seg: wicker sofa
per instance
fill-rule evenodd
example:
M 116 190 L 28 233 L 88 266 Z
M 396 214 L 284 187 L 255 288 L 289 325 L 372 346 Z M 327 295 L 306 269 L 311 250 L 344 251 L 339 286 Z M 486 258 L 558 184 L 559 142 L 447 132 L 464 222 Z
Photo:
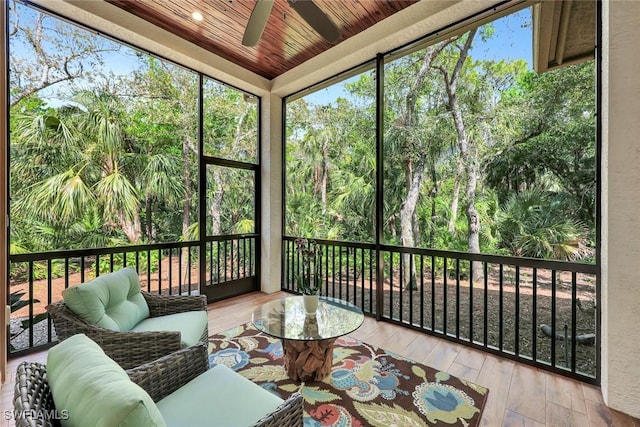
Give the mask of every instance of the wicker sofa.
M 221 364 L 208 370 L 207 349 L 204 343 L 181 350 L 139 367 L 124 371 L 85 335 L 79 334 L 53 347 L 48 354 L 47 365 L 33 362 L 22 362 L 17 369 L 14 397 L 14 410 L 16 426 L 57 426 L 64 419 L 64 425 L 75 426 L 168 426 L 281 427 L 303 426 L 303 402 L 301 394 L 297 392 L 284 401 Z
M 125 369 L 138 366 L 199 342 L 206 342 L 208 337 L 206 296 L 160 295 L 149 293 L 141 290 L 138 275 L 134 268 L 128 267 L 115 272 L 100 276 L 88 282 L 66 289 L 63 293 L 63 300 L 49 305 L 47 310 L 52 320 L 59 340 L 64 340 L 76 334 L 84 334 L 100 345 L 107 355 Z

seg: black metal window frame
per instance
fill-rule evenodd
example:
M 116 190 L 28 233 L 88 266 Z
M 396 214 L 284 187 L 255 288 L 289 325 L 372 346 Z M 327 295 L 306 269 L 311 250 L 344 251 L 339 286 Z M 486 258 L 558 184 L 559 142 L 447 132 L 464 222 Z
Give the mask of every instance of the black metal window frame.
M 212 245 L 214 241 L 219 241 L 219 236 L 208 236 L 206 230 L 206 205 L 206 190 L 207 186 L 206 179 L 207 166 L 216 166 L 253 172 L 254 198 L 254 204 L 253 208 L 255 229 L 252 234 L 242 235 L 242 239 L 248 238 L 255 242 L 255 266 L 253 278 L 249 280 L 241 280 L 239 290 L 222 289 L 214 295 L 205 292 L 210 303 L 214 301 L 246 292 L 259 290 L 261 242 L 261 182 L 260 175 L 262 152 L 261 148 L 262 142 L 261 111 L 262 99 L 254 95 L 257 101 L 257 163 L 244 162 L 205 155 L 204 150 L 204 131 L 203 127 L 204 107 L 204 76 L 200 73 L 198 82 L 199 86 L 199 120 L 198 139 L 200 156 L 199 157 L 199 221 L 200 225 L 199 230 L 200 254 L 207 254 L 207 244 Z M 200 284 L 207 284 L 205 263 L 200 263 Z M 211 271 L 211 278 L 214 272 Z
M 252 234 L 218 236 L 203 238 L 202 231 L 198 241 L 178 242 L 169 242 L 147 245 L 139 245 L 123 247 L 53 251 L 45 253 L 10 255 L 10 237 L 7 240 L 6 252 L 9 266 L 13 263 L 27 263 L 29 269 L 32 273 L 34 263 L 40 261 L 48 263 L 48 303 L 51 303 L 51 266 L 53 260 L 64 260 L 66 267 L 72 258 L 80 258 L 84 266 L 85 257 L 92 257 L 95 261 L 98 269 L 95 274 L 99 276 L 100 256 L 109 256 L 111 271 L 114 267 L 114 255 L 134 253 L 136 258 L 136 268 L 139 268 L 138 260 L 140 253 L 150 254 L 154 251 L 168 251 L 170 258 L 173 250 L 183 248 L 198 249 L 200 254 L 205 253 L 207 243 L 215 242 L 246 241 L 255 242 L 251 249 L 255 250 L 255 268 L 250 270 L 254 275 L 251 291 L 258 288 L 260 275 L 261 191 L 260 170 L 262 150 L 261 109 L 262 97 L 220 80 L 188 66 L 176 62 L 162 55 L 115 36 L 103 32 L 69 17 L 61 15 L 43 5 L 26 0 L 15 0 L 20 4 L 110 40 L 114 42 L 151 56 L 191 72 L 198 78 L 198 146 L 199 150 L 198 169 L 198 198 L 199 204 L 198 217 L 201 225 L 205 225 L 206 213 L 203 208 L 205 171 L 207 165 L 216 165 L 245 170 L 250 170 L 254 172 L 255 193 L 254 197 L 255 229 Z M 253 97 L 257 100 L 257 147 L 256 162 L 244 162 L 218 157 L 204 155 L 203 126 L 203 81 L 204 77 L 246 95 Z M 40 345 L 33 345 L 33 325 L 29 325 L 29 348 L 10 353 L 10 358 L 51 346 L 56 340 L 52 341 L 51 325 L 48 326 L 47 343 Z M 6 19 L 4 31 L 6 35 L 4 50 L 6 64 L 10 63 L 9 23 Z M 7 235 L 10 236 L 10 185 L 8 186 L 7 203 Z M 202 287 L 206 282 L 206 266 L 200 262 L 199 276 Z M 5 172 L 6 182 L 10 183 L 10 153 L 7 153 L 7 162 L 9 166 Z M 185 291 L 190 293 L 195 291 L 190 275 L 189 280 L 185 285 Z M 28 279 L 29 295 L 33 296 L 33 274 Z M 6 126 L 6 142 L 10 145 L 10 126 Z M 5 14 L 9 16 L 9 2 L 4 2 Z M 151 278 L 151 266 L 146 264 L 147 278 Z M 29 317 L 33 318 L 33 300 L 29 306 Z M 8 267 L 5 281 L 9 287 L 10 272 Z M 6 73 L 5 85 L 9 87 L 10 73 Z M 192 264 L 191 251 L 189 251 L 188 266 Z M 5 344 L 10 349 L 10 333 Z M 10 121 L 10 112 L 7 111 L 6 123 Z M 69 287 L 67 267 L 67 272 L 65 287 Z M 5 103 L 9 104 L 9 91 Z M 7 305 L 11 293 L 7 292 Z M 182 282 L 180 282 L 180 291 L 182 291 Z M 170 286 L 168 292 L 172 292 Z
M 384 65 L 386 61 L 400 57 L 434 43 L 453 32 L 459 32 L 471 27 L 478 26 L 527 7 L 532 7 L 532 3 L 519 0 L 506 0 L 469 17 L 461 19 L 404 45 L 384 53 L 377 54 L 375 58 L 302 89 L 282 99 L 282 157 L 283 161 L 282 176 L 282 264 L 281 289 L 296 293 L 296 289 L 289 280 L 287 272 L 290 268 L 292 272 L 296 269 L 289 264 L 289 255 L 287 251 L 295 237 L 286 234 L 286 166 L 284 162 L 286 158 L 286 113 L 287 103 L 343 80 L 369 68 L 370 61 L 375 61 L 376 83 L 376 230 L 375 243 L 371 249 L 376 253 L 376 312 L 368 312 L 379 320 L 393 321 L 382 316 L 384 308 L 383 291 L 380 281 L 384 274 L 384 264 L 383 259 L 385 251 L 395 251 L 413 253 L 419 253 L 423 256 L 454 256 L 456 260 L 466 259 L 486 262 L 494 262 L 500 264 L 510 257 L 502 257 L 489 255 L 459 254 L 453 252 L 394 247 L 382 243 L 383 178 L 384 92 Z M 518 352 L 516 347 L 516 355 L 505 354 L 502 348 L 495 350 L 487 347 L 486 339 L 482 346 L 485 350 L 592 384 L 599 385 L 601 381 L 601 278 L 601 225 L 599 219 L 601 215 L 601 85 L 602 53 L 600 48 L 602 37 L 602 5 L 600 1 L 595 0 L 597 5 L 596 28 L 597 39 L 596 46 L 596 136 L 596 260 L 595 264 L 563 263 L 542 260 L 514 261 L 512 265 L 539 268 L 550 268 L 555 272 L 561 263 L 572 275 L 574 284 L 576 273 L 595 274 L 596 300 L 596 313 L 595 326 L 596 330 L 595 347 L 596 371 L 594 376 L 586 376 L 576 372 L 575 365 L 575 345 L 571 350 L 571 358 L 573 365 L 569 371 L 555 366 L 555 340 L 552 346 L 551 365 L 537 363 L 518 357 Z M 366 250 L 369 244 L 316 240 L 327 245 L 347 246 Z M 574 300 L 572 304 L 573 317 L 572 336 L 575 337 L 575 316 L 576 306 L 574 286 Z M 555 315 L 555 279 L 554 282 L 554 301 L 552 331 L 556 334 Z M 466 344 L 470 344 L 445 334 L 439 334 L 447 339 Z M 533 348 L 535 360 L 535 342 Z M 332 295 L 339 298 L 343 295 Z M 363 305 L 362 310 L 367 312 Z

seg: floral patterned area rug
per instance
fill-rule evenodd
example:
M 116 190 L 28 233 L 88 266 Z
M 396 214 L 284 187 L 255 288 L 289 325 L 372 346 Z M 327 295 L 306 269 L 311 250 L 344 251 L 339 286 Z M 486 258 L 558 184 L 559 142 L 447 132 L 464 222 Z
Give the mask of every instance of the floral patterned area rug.
M 377 426 L 385 427 L 432 426 L 477 426 L 488 394 L 488 389 L 405 358 L 399 355 L 346 336 L 335 341 L 332 372 L 323 380 L 304 383 L 302 390 L 305 402 L 304 427 L 333 426 L 354 427 Z M 209 337 L 209 360 L 211 365 L 224 364 L 283 399 L 299 389 L 301 385 L 289 379 L 283 367 L 283 352 L 280 340 L 261 333 L 248 323 Z

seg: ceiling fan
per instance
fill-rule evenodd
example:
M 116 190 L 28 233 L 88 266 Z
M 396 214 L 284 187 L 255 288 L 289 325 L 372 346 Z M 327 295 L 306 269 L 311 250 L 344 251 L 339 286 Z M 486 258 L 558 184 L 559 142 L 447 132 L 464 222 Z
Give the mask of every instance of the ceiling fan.
M 290 6 L 319 34 L 325 39 L 332 43 L 340 36 L 340 31 L 327 15 L 311 0 L 287 0 Z M 257 0 L 245 30 L 242 42 L 243 46 L 255 46 L 261 37 L 266 25 L 275 0 Z

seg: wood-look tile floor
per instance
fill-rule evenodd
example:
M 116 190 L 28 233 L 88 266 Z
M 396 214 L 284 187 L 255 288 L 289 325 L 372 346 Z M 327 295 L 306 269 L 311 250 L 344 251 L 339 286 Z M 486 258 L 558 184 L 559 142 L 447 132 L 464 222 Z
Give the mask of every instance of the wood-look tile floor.
M 439 369 L 489 388 L 489 394 L 480 425 L 485 427 L 502 426 L 556 426 L 595 427 L 605 426 L 640 427 L 640 420 L 611 409 L 605 405 L 599 388 L 528 366 L 394 325 L 365 317 L 365 322 L 352 336 L 373 345 L 384 348 L 435 368 Z M 282 292 L 271 294 L 254 293 L 210 304 L 208 312 L 210 333 L 215 333 L 249 321 L 253 310 L 264 302 L 290 295 Z M 0 427 L 13 426 L 10 416 L 16 366 L 23 360 L 46 361 L 46 352 L 40 352 L 18 359 L 10 360 L 8 368 L 8 380 L 2 387 L 0 395 Z

